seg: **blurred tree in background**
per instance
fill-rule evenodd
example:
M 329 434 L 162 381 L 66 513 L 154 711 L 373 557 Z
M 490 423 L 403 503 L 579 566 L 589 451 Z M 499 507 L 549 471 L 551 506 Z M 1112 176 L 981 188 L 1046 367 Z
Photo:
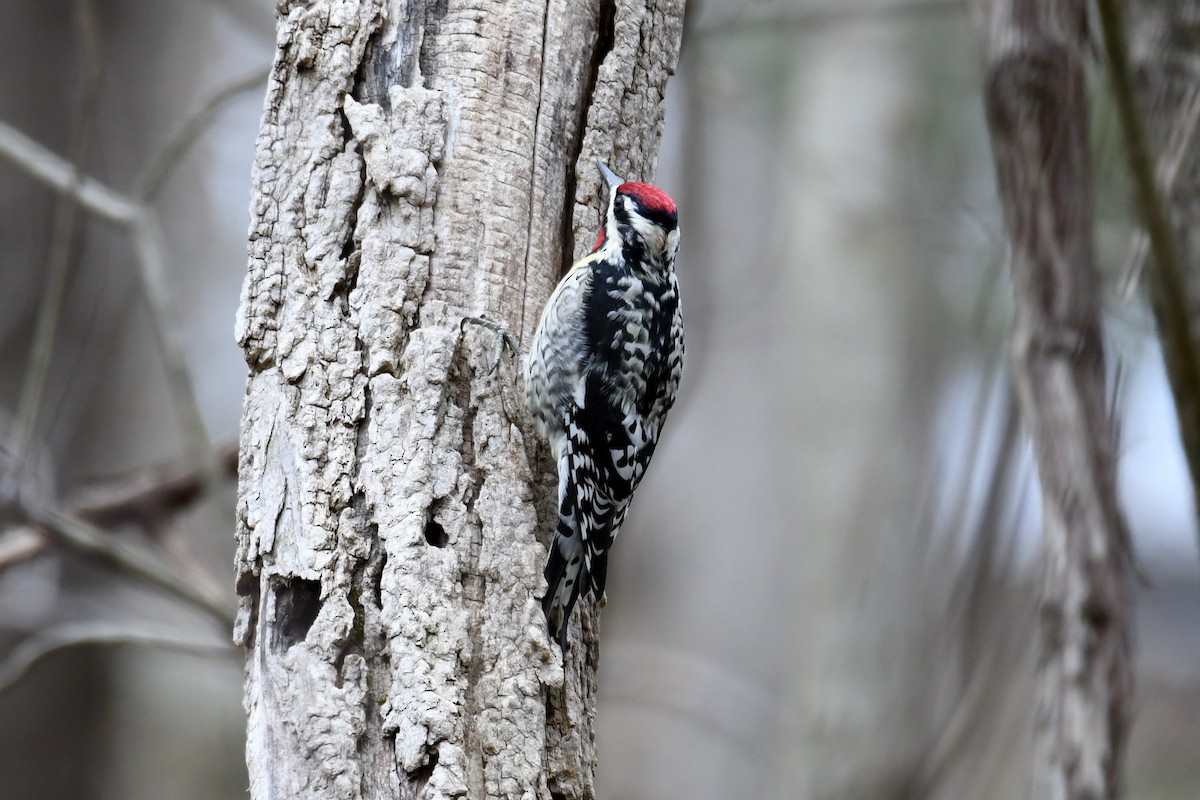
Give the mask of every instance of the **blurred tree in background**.
M 670 427 L 613 555 L 600 649 L 597 792 L 605 800 L 690 797 L 1018 798 L 1031 794 L 1042 501 L 1005 354 L 1014 311 L 1008 275 L 1008 240 L 985 114 L 987 7 L 943 0 L 710 1 L 689 3 L 679 75 L 667 87 L 667 129 L 655 179 L 679 200 L 683 240 L 679 271 L 689 321 L 689 369 Z M 274 42 L 272 5 L 258 0 L 55 0 L 0 6 L 0 242 L 0 684 L 0 796 L 22 798 L 234 798 L 246 792 L 240 654 L 227 644 L 233 596 L 233 491 L 229 469 L 246 371 L 230 330 L 243 278 L 251 159 Z M 1123 783 L 1138 798 L 1194 798 L 1200 790 L 1200 611 L 1193 496 L 1173 406 L 1188 407 L 1163 300 L 1191 298 L 1162 289 L 1156 243 L 1137 236 L 1145 210 L 1100 41 L 1085 47 L 1094 203 L 1094 261 L 1105 331 L 1106 397 L 1117 421 L 1118 486 L 1141 579 L 1131 587 L 1136 686 Z M 1192 2 L 1125 2 L 1135 106 L 1147 112 L 1146 151 L 1163 196 L 1186 286 L 1193 286 L 1197 81 Z

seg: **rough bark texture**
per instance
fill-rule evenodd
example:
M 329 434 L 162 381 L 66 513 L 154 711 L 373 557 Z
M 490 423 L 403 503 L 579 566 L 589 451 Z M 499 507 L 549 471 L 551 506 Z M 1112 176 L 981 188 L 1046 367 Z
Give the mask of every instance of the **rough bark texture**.
M 989 61 L 986 100 L 1000 187 L 1009 230 L 1016 313 L 1013 341 L 1015 375 L 1024 419 L 1034 443 L 1043 495 L 1044 561 L 1034 797 L 1050 800 L 1098 800 L 1116 797 L 1130 709 L 1132 675 L 1129 658 L 1128 533 L 1115 491 L 1115 432 L 1107 407 L 1098 277 L 1093 263 L 1091 179 L 1088 147 L 1086 85 L 1083 62 L 1086 21 L 1083 1 L 1043 3 L 1038 0 L 994 0 L 988 22 Z
M 547 460 L 526 430 L 517 370 L 509 359 L 489 375 L 494 339 L 475 327 L 459 332 L 463 315 L 487 313 L 527 338 L 564 264 L 584 247 L 598 219 L 595 155 L 632 175 L 651 177 L 662 127 L 662 95 L 678 54 L 683 0 L 499 1 L 319 0 L 280 5 L 276 61 L 268 91 L 255 164 L 249 266 L 236 330 L 251 370 L 243 418 L 237 569 L 241 609 L 236 638 L 248 648 L 245 699 L 253 798 L 464 797 L 593 798 L 596 638 L 594 610 L 586 608 L 564 667 L 548 642 L 539 602 L 552 499 Z
M 1197 74 L 1197 60 L 1200 55 L 1200 3 L 1195 0 L 1134 0 L 1122 4 L 1128 11 L 1129 52 L 1137 94 L 1148 117 L 1152 153 L 1157 155 L 1157 183 L 1171 219 L 1175 249 L 1182 266 L 1181 296 L 1172 291 L 1160 268 L 1145 271 L 1163 347 L 1164 359 L 1175 400 L 1182 441 L 1189 466 L 1196 505 L 1200 510 L 1200 367 L 1195 350 L 1200 339 L 1200 231 L 1194 223 L 1200 213 L 1200 81 Z M 1182 314 L 1171 315 L 1171 303 L 1182 304 Z

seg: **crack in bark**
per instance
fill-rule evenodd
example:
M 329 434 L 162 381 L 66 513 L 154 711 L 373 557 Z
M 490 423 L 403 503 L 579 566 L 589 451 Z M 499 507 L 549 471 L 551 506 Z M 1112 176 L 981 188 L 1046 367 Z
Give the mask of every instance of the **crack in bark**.
M 441 23 L 449 11 L 449 0 L 426 0 L 421 10 L 422 18 L 422 34 L 418 57 L 418 66 L 425 88 L 432 88 L 433 77 L 436 73 L 434 48 L 430 43 L 430 39 L 435 39 L 440 29 Z
M 575 243 L 573 220 L 577 189 L 577 174 L 583 149 L 588 116 L 593 105 L 601 67 L 605 59 L 613 49 L 615 40 L 616 0 L 601 0 L 596 44 L 589 67 L 583 98 L 579 107 L 578 134 L 566 163 L 565 198 L 561 222 L 561 233 L 563 248 L 560 276 L 565 275 L 575 260 Z
M 392 86 L 412 87 L 414 75 L 419 72 L 418 54 L 413 42 L 420 40 L 423 15 L 420 3 L 410 3 L 408 15 L 397 22 L 385 14 L 368 37 L 363 58 L 355 73 L 350 94 L 359 102 L 379 104 L 387 113 L 391 112 L 391 102 L 388 90 Z M 383 44 L 392 27 L 398 24 L 405 26 L 396 30 L 395 47 L 388 47 Z
M 335 285 L 334 292 L 344 299 L 348 299 L 349 295 L 357 285 L 359 268 L 362 256 L 358 231 L 359 212 L 363 204 L 367 189 L 367 178 L 365 158 L 360 151 L 357 161 L 359 169 L 358 191 L 350 204 L 350 216 L 346 224 L 347 236 L 339 251 L 339 257 L 343 264 L 343 275 Z M 338 107 L 337 114 L 341 124 L 344 144 L 356 141 L 343 105 Z M 365 354 L 365 349 L 356 334 L 356 347 Z
M 533 128 L 535 133 L 533 154 L 531 160 L 533 179 L 537 180 L 538 170 L 538 158 L 540 138 L 537 133 L 542 129 L 547 57 L 548 29 L 550 14 L 550 0 L 546 0 L 542 22 L 541 68 L 539 72 L 538 91 L 538 98 Z M 526 235 L 525 253 L 523 259 L 523 273 L 521 303 L 521 317 L 517 330 L 518 336 L 525 326 L 525 310 L 528 300 L 528 281 L 530 262 L 530 253 L 534 239 L 536 186 L 531 184 L 527 200 L 526 212 L 528 220 Z M 568 195 L 564 192 L 564 205 Z
M 378 780 L 386 783 L 386 778 L 396 770 L 394 733 L 384 733 L 383 718 L 380 710 L 386 699 L 391 680 L 391 660 L 380 623 L 382 610 L 382 577 L 387 559 L 377 524 L 369 521 L 365 532 L 371 548 L 368 558 L 357 565 L 351 579 L 351 602 L 355 609 L 357 622 L 361 618 L 361 653 L 369 667 L 366 678 L 367 693 L 363 710 L 363 728 L 357 742 L 357 752 L 387 766 L 364 769 L 362 773 L 361 797 L 381 796 L 382 792 L 371 790 L 372 782 Z M 358 507 L 364 519 L 371 519 L 367 513 L 365 496 L 359 495 Z
M 467 781 L 470 797 L 486 797 L 485 784 L 487 761 L 477 723 L 484 708 L 479 688 L 484 669 L 482 628 L 487 580 L 480 569 L 483 546 L 483 530 L 476 503 L 483 474 L 476 461 L 474 424 L 478 408 L 466 353 L 460 347 L 457 351 L 450 370 L 446 400 L 461 411 L 462 426 L 459 449 L 465 483 L 462 492 L 464 530 L 469 533 L 468 554 L 462 569 L 462 599 L 468 615 L 467 648 L 465 653 L 460 652 L 460 660 L 466 668 L 466 679 L 463 694 L 467 710 L 463 717 L 463 742 L 467 758 Z

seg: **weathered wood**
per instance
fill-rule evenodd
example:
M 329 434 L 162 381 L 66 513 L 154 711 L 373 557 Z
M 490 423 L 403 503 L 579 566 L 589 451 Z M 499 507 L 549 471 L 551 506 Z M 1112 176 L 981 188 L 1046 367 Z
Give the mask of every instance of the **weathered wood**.
M 599 179 L 589 164 L 599 154 L 633 175 L 651 177 L 662 124 L 662 94 L 678 55 L 683 0 L 600 2 L 320 0 L 280 7 L 277 52 L 256 153 L 249 264 L 236 331 L 250 367 L 242 430 L 238 544 L 239 639 L 248 649 L 245 701 L 253 798 L 461 797 L 593 798 L 596 643 L 593 616 L 584 613 L 584 637 L 562 665 L 547 639 L 539 602 L 548 523 L 548 464 L 525 429 L 518 374 L 511 362 L 488 374 L 494 342 L 474 328 L 462 333 L 461 317 L 486 312 L 528 337 L 564 263 L 588 244 L 582 231 L 596 225 Z
M 1099 285 L 1093 257 L 1092 183 L 1088 143 L 1088 117 L 1084 63 L 1086 20 L 1083 0 L 1047 3 L 1036 0 L 992 0 L 988 25 L 987 111 L 1010 240 L 1012 273 L 1016 304 L 1013 338 L 1014 370 L 1024 421 L 1034 443 L 1043 497 L 1044 555 L 1034 798 L 1049 800 L 1098 800 L 1116 797 L 1130 713 L 1131 693 L 1128 532 L 1115 489 L 1116 438 L 1107 403 Z

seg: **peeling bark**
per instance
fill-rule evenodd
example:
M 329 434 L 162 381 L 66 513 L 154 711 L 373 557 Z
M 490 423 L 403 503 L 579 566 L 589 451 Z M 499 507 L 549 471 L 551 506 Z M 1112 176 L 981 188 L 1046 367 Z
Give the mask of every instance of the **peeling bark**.
M 1086 82 L 1083 64 L 1086 18 L 1083 0 L 1048 4 L 1035 0 L 992 0 L 988 25 L 987 111 L 1010 240 L 1015 303 L 1013 367 L 1024 420 L 1034 444 L 1043 496 L 1044 554 L 1035 749 L 1035 797 L 1050 800 L 1098 800 L 1116 797 L 1130 713 L 1131 691 L 1128 530 L 1115 492 L 1116 436 L 1107 408 L 1099 285 L 1093 255 L 1091 174 L 1088 147 Z
M 683 0 L 507 2 L 320 1 L 279 5 L 276 61 L 268 90 L 255 161 L 249 263 L 236 330 L 250 368 L 241 439 L 237 572 L 241 605 L 236 637 L 248 650 L 245 697 L 253 798 L 461 797 L 592 798 L 597 647 L 595 610 L 582 608 L 582 635 L 563 665 L 548 641 L 539 601 L 553 503 L 549 461 L 526 429 L 517 368 L 510 361 L 489 374 L 494 341 L 459 324 L 464 315 L 488 313 L 528 338 L 563 266 L 589 242 L 583 232 L 597 224 L 600 180 L 590 165 L 597 154 L 633 175 L 651 177 L 662 127 L 662 95 L 678 56 Z

